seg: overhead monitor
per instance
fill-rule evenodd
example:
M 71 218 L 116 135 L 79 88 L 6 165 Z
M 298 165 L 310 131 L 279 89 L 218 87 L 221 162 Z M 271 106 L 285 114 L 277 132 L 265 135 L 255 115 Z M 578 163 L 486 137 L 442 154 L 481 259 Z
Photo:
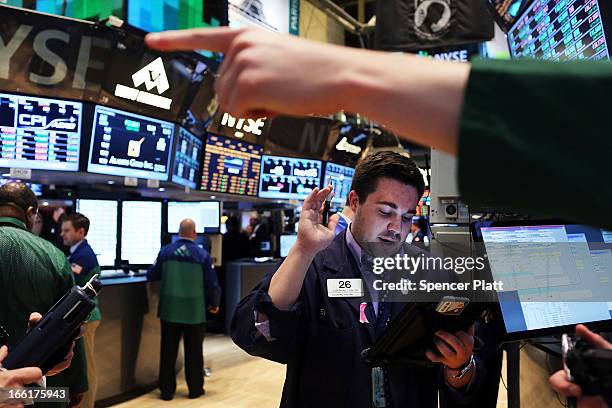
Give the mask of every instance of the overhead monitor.
M 78 171 L 83 107 L 82 103 L 62 100 L 7 94 L 0 93 L 0 167 L 48 170 Z
M 612 8 L 609 3 L 599 0 L 578 0 L 570 2 L 551 0 L 535 0 L 517 20 L 508 31 L 507 37 L 512 58 L 527 57 L 557 61 L 564 60 L 581 60 L 585 59 L 594 60 L 609 59 L 610 54 L 606 37 L 611 26 L 607 25 Z
M 526 0 L 488 0 L 488 3 L 496 21 L 503 31 L 507 32 L 510 26 L 512 26 L 515 20 L 519 14 L 521 9 L 527 2 Z
M 280 257 L 283 258 L 287 257 L 290 249 L 294 245 L 297 240 L 297 234 L 293 234 L 291 235 L 280 235 Z
M 90 221 L 89 231 L 86 238 L 94 251 L 101 267 L 115 266 L 116 262 L 117 241 L 118 201 L 106 200 L 76 199 L 76 211 L 87 217 Z
M 355 169 L 353 168 L 329 162 L 327 162 L 325 168 L 325 173 L 323 187 L 327 187 L 330 183 L 333 187 L 334 196 L 332 202 L 340 205 L 344 205 L 347 199 L 351 189 L 352 181 Z
M 177 135 L 176 147 L 174 151 L 174 160 L 172 178 L 172 182 L 194 189 L 197 189 L 197 177 L 201 166 L 201 162 L 203 151 L 203 141 L 187 130 L 177 125 L 178 130 Z
M 121 260 L 125 263 L 132 265 L 148 265 L 153 264 L 161 247 L 162 210 L 162 206 L 161 202 L 144 201 L 124 201 L 122 204 L 121 249 Z
M 259 196 L 263 198 L 284 199 L 305 199 L 310 192 L 315 188 L 320 187 L 321 177 L 322 162 L 317 160 L 263 155 L 262 162 L 260 180 Z
M 220 202 L 216 201 L 205 201 L 201 202 L 168 202 L 168 233 L 174 234 L 179 233 L 179 225 L 183 219 L 190 218 L 196 223 L 196 233 L 219 233 L 220 229 Z
M 510 336 L 521 338 L 550 334 L 558 334 L 578 323 L 610 322 L 612 309 L 612 232 L 582 225 L 532 225 L 518 222 L 505 225 L 496 225 L 480 228 L 480 232 L 491 270 L 493 280 L 503 282 L 503 291 L 497 292 L 506 333 Z
M 258 185 L 263 147 L 241 141 L 233 140 L 210 134 L 207 138 L 203 163 L 201 189 L 206 191 L 253 196 L 257 196 Z
M 166 181 L 168 180 L 169 158 L 174 132 L 174 124 L 156 119 L 101 106 L 96 106 L 94 115 L 88 167 L 89 172 L 119 176 L 125 176 Z

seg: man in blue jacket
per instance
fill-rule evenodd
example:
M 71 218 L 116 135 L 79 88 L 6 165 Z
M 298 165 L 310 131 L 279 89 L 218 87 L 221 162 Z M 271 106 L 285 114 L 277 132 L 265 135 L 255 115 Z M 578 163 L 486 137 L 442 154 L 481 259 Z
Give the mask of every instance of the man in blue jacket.
M 335 236 L 338 215 L 331 216 L 328 226 L 322 225 L 321 207 L 331 188 L 315 189 L 304 202 L 299 226 L 298 239 L 281 266 L 238 305 L 232 324 L 232 336 L 237 345 L 249 353 L 288 365 L 280 407 L 343 407 L 360 408 L 381 407 L 437 408 L 438 390 L 454 401 L 467 401 L 484 376 L 473 356 L 473 328 L 466 332 L 449 333 L 442 331 L 437 332 L 434 340 L 437 350 L 427 352 L 427 358 L 442 365 L 431 368 L 392 364 L 372 369 L 361 360 L 361 352 L 372 345 L 391 319 L 403 309 L 405 303 L 377 301 L 371 290 L 372 272 L 366 267 L 367 257 L 366 244 L 375 243 L 393 253 L 398 251 L 408 234 L 418 201 L 424 189 L 422 176 L 412 160 L 394 152 L 380 152 L 367 157 L 357 166 L 349 199 L 354 215 L 353 220 L 345 232 Z M 349 281 L 364 281 L 373 300 L 364 304 L 362 294 L 353 293 L 351 297 L 335 297 L 334 286 Z
M 61 227 L 61 236 L 64 244 L 69 248 L 70 254 L 68 259 L 77 285 L 82 287 L 95 275 L 100 273 L 100 267 L 95 252 L 89 244 L 86 238 L 90 227 L 90 220 L 82 214 L 78 213 L 74 213 L 64 217 Z M 88 317 L 87 322 L 83 325 L 84 329 L 84 341 L 87 363 L 87 377 L 89 385 L 89 389 L 85 394 L 83 399 L 82 408 L 93 408 L 95 402 L 97 390 L 97 373 L 94 348 L 95 342 L 95 334 L 101 320 L 101 315 L 99 307 L 97 305 Z M 99 299 L 95 299 L 96 305 Z
M 189 398 L 197 398 L 205 393 L 203 373 L 204 366 L 202 349 L 204 337 L 204 324 L 206 320 L 206 305 L 210 313 L 218 313 L 221 292 L 209 253 L 194 243 L 197 236 L 195 221 L 185 218 L 179 225 L 179 239 L 175 242 L 165 246 L 161 249 L 155 263 L 148 271 L 149 281 L 160 280 L 158 317 L 161 321 L 161 346 L 159 380 L 162 399 L 169 400 L 173 398 L 176 388 L 175 366 L 181 334 L 184 336 L 185 376 L 189 391 Z

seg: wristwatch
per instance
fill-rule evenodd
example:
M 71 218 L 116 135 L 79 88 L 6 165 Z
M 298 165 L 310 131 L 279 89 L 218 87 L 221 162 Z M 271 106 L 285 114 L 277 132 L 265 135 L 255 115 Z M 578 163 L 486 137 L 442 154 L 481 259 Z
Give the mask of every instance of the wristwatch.
M 450 370 L 457 371 L 459 372 L 452 377 L 455 379 L 461 379 L 475 366 L 475 362 L 474 355 L 472 354 L 469 361 L 467 363 L 460 367 L 455 369 L 449 368 L 451 367 L 445 366 Z

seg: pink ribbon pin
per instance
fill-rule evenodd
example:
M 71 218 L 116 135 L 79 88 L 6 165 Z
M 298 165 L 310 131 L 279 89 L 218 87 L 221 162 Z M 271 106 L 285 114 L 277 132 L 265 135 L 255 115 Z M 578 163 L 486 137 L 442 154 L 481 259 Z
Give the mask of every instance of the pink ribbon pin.
M 359 319 L 360 323 L 369 323 L 369 322 L 365 313 L 366 307 L 367 307 L 367 303 L 361 303 L 359 309 L 360 313 L 359 311 L 360 318 Z

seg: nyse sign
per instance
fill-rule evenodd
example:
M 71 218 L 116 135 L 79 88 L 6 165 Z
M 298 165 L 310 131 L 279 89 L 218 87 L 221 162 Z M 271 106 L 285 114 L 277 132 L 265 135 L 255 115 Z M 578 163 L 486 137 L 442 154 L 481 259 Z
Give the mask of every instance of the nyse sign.
M 233 129 L 234 136 L 238 138 L 244 138 L 244 132 L 249 133 L 256 136 L 261 136 L 265 125 L 265 119 L 267 118 L 251 119 L 235 118 L 228 114 L 229 113 L 224 113 L 221 121 L 221 125 Z
M 101 30 L 96 30 L 92 24 L 31 13 L 27 13 L 17 9 L 3 7 L 0 11 L 3 22 L 0 26 L 0 89 L 34 93 L 40 92 L 41 88 L 53 89 L 53 96 L 80 98 L 84 97 L 95 98 L 100 88 L 104 75 L 105 66 L 104 62 L 110 55 L 113 43 L 111 33 Z

